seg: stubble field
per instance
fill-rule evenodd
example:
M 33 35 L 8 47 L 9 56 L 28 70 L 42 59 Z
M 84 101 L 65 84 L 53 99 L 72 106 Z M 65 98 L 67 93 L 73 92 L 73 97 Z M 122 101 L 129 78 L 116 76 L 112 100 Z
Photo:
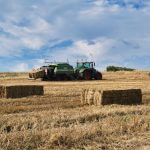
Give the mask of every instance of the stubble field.
M 141 72 L 129 72 L 103 73 L 104 80 L 100 81 L 84 81 L 48 82 L 29 80 L 28 81 L 26 73 L 0 73 L 0 84 L 7 85 L 11 84 L 16 85 L 27 84 L 44 85 L 45 95 L 43 96 L 33 96 L 25 98 L 15 99 L 0 99 L 0 150 L 47 150 L 54 149 L 63 150 L 70 149 L 74 150 L 78 149 L 87 150 L 134 150 L 132 149 L 141 150 L 150 150 L 150 79 L 149 72 L 143 71 Z M 143 105 L 132 106 L 126 105 L 94 106 L 82 105 L 80 102 L 80 93 L 83 88 L 91 88 L 112 89 L 141 88 L 143 93 Z

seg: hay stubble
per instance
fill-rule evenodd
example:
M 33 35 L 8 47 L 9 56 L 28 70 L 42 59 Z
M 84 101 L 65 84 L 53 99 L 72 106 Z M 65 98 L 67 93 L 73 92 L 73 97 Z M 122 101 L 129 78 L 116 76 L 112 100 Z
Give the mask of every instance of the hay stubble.
M 17 78 L 13 79 L 7 78 L 0 81 L 6 85 L 10 83 L 16 85 L 26 84 L 30 85 L 34 84 L 39 85 L 44 85 L 45 92 L 45 96 L 34 96 L 25 98 L 13 99 L 0 99 L 0 149 L 14 149 L 18 150 L 23 149 L 37 149 L 41 150 L 48 149 L 90 149 L 116 149 L 120 150 L 125 149 L 139 149 L 150 148 L 150 91 L 150 79 L 141 79 L 136 78 L 131 80 L 127 78 L 123 79 L 110 80 L 108 75 L 103 75 L 107 80 L 100 81 L 72 82 L 51 82 L 29 81 L 25 78 L 23 79 Z M 143 94 L 143 105 L 131 106 L 112 105 L 108 106 L 94 106 L 82 105 L 80 102 L 80 92 L 85 88 L 98 88 L 99 86 L 103 89 L 124 89 L 131 88 L 142 89 Z M 94 95 L 96 101 L 99 93 Z M 87 96 L 86 93 L 83 97 Z M 90 98 L 89 101 L 91 103 Z M 117 79 L 117 72 L 116 77 Z

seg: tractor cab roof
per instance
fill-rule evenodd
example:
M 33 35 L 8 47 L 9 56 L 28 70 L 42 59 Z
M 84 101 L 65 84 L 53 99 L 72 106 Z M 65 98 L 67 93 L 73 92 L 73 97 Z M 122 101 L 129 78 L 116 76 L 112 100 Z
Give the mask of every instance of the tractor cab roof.
M 92 61 L 79 61 L 76 63 L 95 63 Z
M 61 62 L 63 63 L 60 62 L 58 63 L 54 63 L 47 65 L 50 66 L 61 66 L 59 65 L 63 66 L 61 65 L 67 65 L 68 66 L 70 64 L 66 63 Z
M 80 61 L 82 62 L 77 62 L 77 68 L 93 68 L 95 66 L 95 62 L 90 61 L 92 62 L 86 61 Z

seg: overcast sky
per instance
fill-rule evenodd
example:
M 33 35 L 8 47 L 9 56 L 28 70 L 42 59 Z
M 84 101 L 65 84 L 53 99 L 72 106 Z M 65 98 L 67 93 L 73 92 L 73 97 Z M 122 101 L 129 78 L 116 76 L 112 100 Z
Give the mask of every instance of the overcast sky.
M 71 64 L 73 64 L 78 60 L 96 60 L 97 68 L 104 70 L 107 65 L 114 65 L 142 69 L 150 69 L 150 0 L 0 0 L 0 71 L 27 71 L 34 67 L 37 67 L 43 64 L 43 60 L 48 58 L 51 61 L 65 61 L 68 59 Z

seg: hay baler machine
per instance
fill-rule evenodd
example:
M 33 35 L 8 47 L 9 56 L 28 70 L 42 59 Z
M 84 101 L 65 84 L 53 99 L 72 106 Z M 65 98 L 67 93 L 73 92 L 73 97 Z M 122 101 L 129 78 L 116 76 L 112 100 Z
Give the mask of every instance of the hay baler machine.
M 102 78 L 102 74 L 95 69 L 95 63 L 93 62 L 77 62 L 77 66 L 74 68 L 70 65 L 67 63 L 58 63 L 52 64 L 45 66 L 40 67 L 39 69 L 34 70 L 33 69 L 31 73 L 29 73 L 29 78 L 32 79 L 37 79 L 41 78 L 43 80 L 77 80 L 101 80 Z
M 74 70 L 72 66 L 67 63 L 53 63 L 55 64 L 51 64 L 47 66 L 43 66 L 36 70 L 34 70 L 30 73 L 29 74 L 29 78 L 32 79 L 36 79 L 41 78 L 43 80 L 53 80 L 51 81 L 56 80 L 73 80 L 74 78 Z
M 102 73 L 98 71 L 93 67 L 95 67 L 95 63 L 93 62 L 77 62 L 77 65 L 75 69 L 74 68 L 75 73 L 75 77 L 78 79 L 87 80 L 102 80 Z

